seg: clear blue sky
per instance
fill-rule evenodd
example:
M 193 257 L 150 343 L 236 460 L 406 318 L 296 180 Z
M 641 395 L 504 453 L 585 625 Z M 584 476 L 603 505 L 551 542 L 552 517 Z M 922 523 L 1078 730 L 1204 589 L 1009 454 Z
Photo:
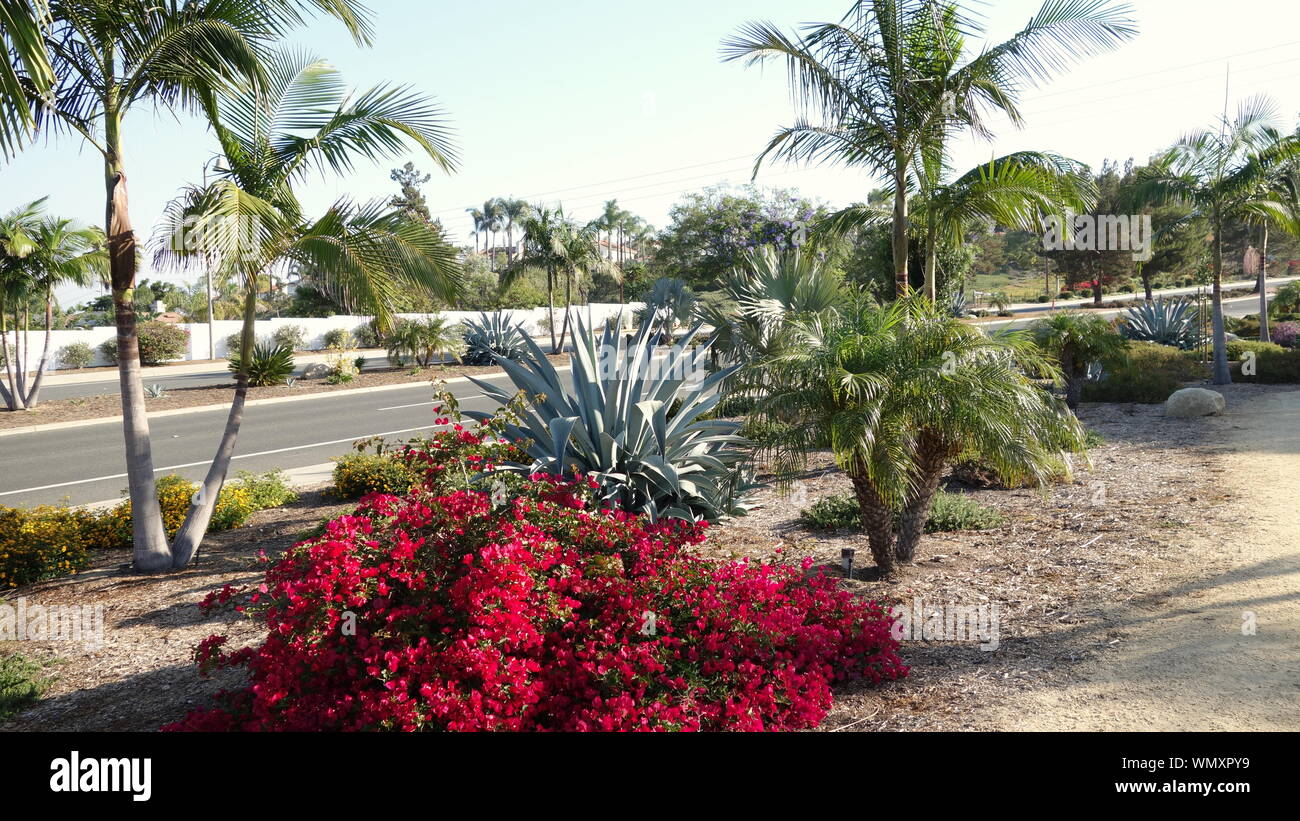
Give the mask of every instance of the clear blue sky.
M 372 0 L 379 31 L 374 49 L 357 49 L 337 25 L 324 20 L 293 33 L 290 41 L 334 62 L 357 87 L 384 82 L 408 83 L 438 98 L 452 117 L 463 162 L 454 177 L 436 176 L 424 187 L 430 206 L 461 244 L 471 242 L 465 208 L 497 195 L 562 204 L 581 220 L 593 217 L 610 197 L 660 227 L 680 194 L 714 184 L 748 182 L 751 162 L 776 126 L 792 118 L 783 71 L 720 63 L 718 43 L 748 19 L 768 19 L 788 28 L 802 22 L 840 19 L 848 0 L 661 0 L 657 3 L 503 0 L 490 5 L 413 0 Z M 1055 82 L 1025 94 L 1026 129 L 999 128 L 996 141 L 963 145 L 955 158 L 964 168 L 994 155 L 1027 148 L 1056 151 L 1095 165 L 1107 158 L 1145 158 L 1190 128 L 1210 124 L 1223 108 L 1225 67 L 1231 63 L 1231 104 L 1252 93 L 1269 93 L 1278 104 L 1284 126 L 1294 126 L 1300 103 L 1300 8 L 1288 0 L 1136 0 L 1140 36 L 1110 55 L 1086 60 Z M 136 230 L 146 238 L 164 204 L 185 181 L 196 181 L 214 143 L 199 121 L 138 109 L 127 122 L 127 158 Z M 32 148 L 0 170 L 0 211 L 48 194 L 52 212 L 93 223 L 103 221 L 102 166 L 98 155 L 70 137 Z M 836 205 L 862 198 L 876 183 L 855 171 L 777 167 L 762 170 L 758 183 L 792 188 Z M 313 181 L 304 199 L 318 211 L 340 195 L 363 199 L 392 194 L 388 171 L 406 158 L 338 180 Z M 1002 39 L 1023 25 L 1040 0 L 998 0 L 980 6 L 992 37 Z

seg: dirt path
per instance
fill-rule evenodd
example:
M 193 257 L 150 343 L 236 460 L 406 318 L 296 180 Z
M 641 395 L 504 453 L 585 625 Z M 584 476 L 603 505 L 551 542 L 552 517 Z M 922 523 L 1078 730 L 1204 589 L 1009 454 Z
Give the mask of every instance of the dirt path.
M 1186 544 L 1189 554 L 1205 556 L 1202 567 L 1213 569 L 1208 575 L 1174 582 L 1157 594 L 1142 597 L 1111 614 L 1121 640 L 1118 649 L 1066 681 L 1013 695 L 1005 704 L 989 708 L 976 722 L 980 729 L 1102 731 L 1221 730 L 1300 730 L 1300 391 L 1241 397 L 1230 388 L 1228 415 L 1204 423 L 1221 429 L 1232 451 L 1224 457 L 1223 482 L 1242 499 L 1239 528 L 1226 532 L 1217 544 L 1203 538 Z M 1243 629 L 1254 616 L 1255 635 Z

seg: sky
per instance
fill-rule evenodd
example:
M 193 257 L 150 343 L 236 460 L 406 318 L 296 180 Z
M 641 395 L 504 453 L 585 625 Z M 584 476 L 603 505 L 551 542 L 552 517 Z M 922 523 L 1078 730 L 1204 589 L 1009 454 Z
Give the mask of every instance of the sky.
M 333 62 L 357 89 L 384 83 L 408 85 L 437 99 L 452 122 L 461 164 L 454 175 L 437 174 L 423 187 L 430 208 L 460 244 L 472 244 L 469 208 L 499 195 L 564 206 L 565 211 L 583 221 L 597 216 L 608 198 L 660 228 L 681 196 L 713 185 L 749 183 L 754 159 L 777 127 L 794 119 L 783 69 L 720 62 L 718 45 L 748 20 L 767 20 L 791 31 L 802 23 L 838 20 L 850 7 L 848 0 L 667 0 L 645 3 L 628 0 L 498 0 L 491 5 L 413 0 L 371 0 L 377 32 L 373 48 L 358 48 L 338 23 L 322 19 L 291 33 L 287 42 Z M 1082 59 L 1056 79 L 1022 93 L 1023 130 L 994 119 L 993 141 L 967 139 L 954 146 L 954 166 L 962 169 L 1015 150 L 1050 150 L 1096 166 L 1106 159 L 1145 159 L 1193 128 L 1214 125 L 1224 108 L 1226 88 L 1230 111 L 1246 97 L 1265 93 L 1277 104 L 1280 125 L 1293 129 L 1300 113 L 1300 4 L 1289 0 L 1136 0 L 1130 4 L 1139 35 L 1111 53 Z M 126 162 L 136 231 L 146 239 L 168 200 L 186 183 L 197 182 L 216 145 L 201 120 L 141 108 L 131 113 L 125 127 Z M 50 212 L 95 225 L 103 220 L 102 162 L 97 152 L 69 136 L 32 146 L 0 168 L 0 212 L 48 195 Z M 857 169 L 774 165 L 761 168 L 755 183 L 787 188 L 836 206 L 859 200 L 880 183 Z M 362 164 L 348 178 L 312 179 L 300 191 L 309 211 L 318 213 L 339 197 L 367 200 L 396 193 L 388 171 L 409 159 L 431 171 L 432 163 L 414 153 L 377 165 Z M 1042 0 L 997 0 L 965 4 L 983 17 L 989 42 L 1004 40 L 1027 22 Z M 185 275 L 147 269 L 140 276 L 181 281 Z M 62 292 L 65 305 L 92 296 L 94 292 Z

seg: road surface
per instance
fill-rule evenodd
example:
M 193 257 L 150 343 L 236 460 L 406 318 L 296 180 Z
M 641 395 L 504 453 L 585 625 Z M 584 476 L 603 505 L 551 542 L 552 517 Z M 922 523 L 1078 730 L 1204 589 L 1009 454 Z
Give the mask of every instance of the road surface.
M 350 451 L 353 440 L 379 435 L 401 440 L 434 429 L 432 384 L 418 383 L 406 388 L 359 394 L 329 394 L 293 402 L 258 405 L 247 407 L 232 467 L 232 475 L 239 470 L 261 471 L 318 465 Z M 103 501 L 120 496 L 127 483 L 121 421 L 110 421 L 57 430 L 0 437 L 0 505 L 14 507 L 66 501 L 75 505 Z M 159 477 L 173 472 L 194 480 L 202 479 L 222 433 L 227 413 L 224 409 L 155 418 L 150 422 L 154 461 Z M 478 387 L 466 381 L 448 385 L 466 410 L 491 410 L 497 404 L 483 397 Z M 507 387 L 510 383 L 503 373 L 483 380 Z

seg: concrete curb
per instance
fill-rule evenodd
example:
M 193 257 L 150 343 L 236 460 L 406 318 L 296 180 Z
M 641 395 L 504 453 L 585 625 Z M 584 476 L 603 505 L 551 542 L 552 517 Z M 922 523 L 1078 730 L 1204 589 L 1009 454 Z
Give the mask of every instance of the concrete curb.
M 408 389 L 426 384 L 433 386 L 431 381 L 427 383 L 417 382 L 401 383 L 338 391 L 327 391 L 246 401 L 245 408 L 251 407 L 341 397 L 346 397 Z M 11 436 L 54 431 L 124 421 L 121 415 L 53 423 L 0 430 L 0 438 Z M 147 418 L 151 420 L 159 418 L 215 411 L 229 411 L 230 405 L 226 403 L 162 410 L 148 413 Z M 491 379 L 505 375 L 505 371 L 497 371 L 473 377 L 479 379 Z M 469 376 L 445 379 L 445 385 L 468 382 Z M 556 372 L 565 372 L 571 370 L 571 366 L 555 367 Z

